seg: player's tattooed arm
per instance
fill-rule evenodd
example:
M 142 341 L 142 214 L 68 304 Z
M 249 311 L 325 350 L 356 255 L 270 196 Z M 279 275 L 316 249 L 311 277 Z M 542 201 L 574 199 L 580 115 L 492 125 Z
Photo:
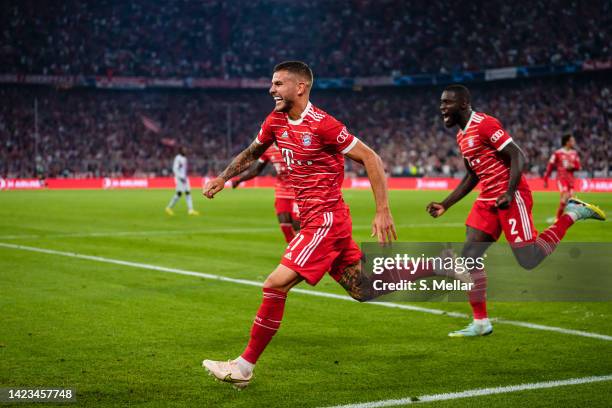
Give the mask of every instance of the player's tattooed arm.
M 370 279 L 362 272 L 360 261 L 356 263 L 348 266 L 344 270 L 338 282 L 352 298 L 361 302 L 370 300 L 374 298 L 373 289 L 370 283 Z
M 264 153 L 268 146 L 255 141 L 252 144 L 235 157 L 227 167 L 219 176 L 226 181 L 248 169 L 252 164 L 255 161 Z
M 464 160 L 466 171 L 465 175 L 459 184 L 441 203 L 437 202 L 432 202 L 427 205 L 426 210 L 432 217 L 436 218 L 440 216 L 453 205 L 463 198 L 475 188 L 479 181 L 478 177 L 471 168 L 467 160 Z
M 521 178 L 522 173 L 527 161 L 524 152 L 513 142 L 509 142 L 500 152 L 505 161 L 510 163 L 510 177 L 507 191 L 496 199 L 496 206 L 503 209 L 509 206 L 515 193 Z
M 263 170 L 266 166 L 267 163 L 258 161 L 257 163 L 253 165 L 246 171 L 237 179 L 232 182 L 232 187 L 235 188 L 241 183 L 245 181 L 249 180 L 259 175 Z
M 235 157 L 225 170 L 216 178 L 206 183 L 203 190 L 203 195 L 211 200 L 219 192 L 223 189 L 226 181 L 248 169 L 252 164 L 256 160 L 263 154 L 270 144 L 262 144 L 256 141 L 254 141 L 248 148 L 242 151 L 239 155 Z

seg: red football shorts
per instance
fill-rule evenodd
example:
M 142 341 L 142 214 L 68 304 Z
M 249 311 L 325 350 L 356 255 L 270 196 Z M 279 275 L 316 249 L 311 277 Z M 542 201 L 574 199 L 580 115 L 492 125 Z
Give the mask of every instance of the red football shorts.
M 277 215 L 284 213 L 290 213 L 294 220 L 299 220 L 299 211 L 297 203 L 294 199 L 279 198 L 275 198 L 275 210 Z
M 557 179 L 557 184 L 558 188 L 561 193 L 568 193 L 573 194 L 574 190 L 574 180 L 559 179 L 558 181 Z
M 280 263 L 293 270 L 305 279 L 308 284 L 315 286 L 328 271 L 335 280 L 340 280 L 343 270 L 348 266 L 360 261 L 362 252 L 352 238 L 352 224 L 348 208 L 332 212 L 325 212 L 302 228 L 287 247 Z
M 484 232 L 488 234 L 497 240 L 503 231 L 508 242 L 512 244 L 517 244 L 535 241 L 537 234 L 532 217 L 533 198 L 530 190 L 518 190 L 509 207 L 503 210 L 495 207 L 495 200 L 477 200 L 474 204 L 470 212 L 466 221 L 466 225 Z

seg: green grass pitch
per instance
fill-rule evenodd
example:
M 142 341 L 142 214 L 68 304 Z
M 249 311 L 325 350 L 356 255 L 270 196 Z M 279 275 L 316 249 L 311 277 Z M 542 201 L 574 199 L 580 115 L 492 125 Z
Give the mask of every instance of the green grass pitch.
M 260 360 L 252 384 L 242 393 L 212 380 L 200 366 L 202 358 L 233 359 L 243 350 L 262 293 L 258 287 L 0 247 L 0 387 L 69 387 L 77 389 L 78 405 L 105 406 L 277 407 L 282 406 L 317 407 L 592 376 L 612 374 L 612 342 L 496 323 L 493 336 L 471 340 L 447 338 L 447 333 L 465 325 L 469 320 L 294 293 L 289 295 L 282 327 Z M 213 200 L 203 200 L 194 189 L 196 207 L 203 215 L 188 218 L 183 200 L 177 205 L 175 218 L 166 216 L 163 211 L 172 191 L 53 191 L 0 193 L 0 242 L 43 248 L 260 281 L 277 265 L 285 245 L 274 215 L 272 190 L 225 190 Z M 463 222 L 474 197 L 469 197 L 436 221 L 423 211 L 428 201 L 444 198 L 445 192 L 392 191 L 390 200 L 401 241 L 462 241 L 464 234 Z M 612 335 L 612 305 L 608 303 L 491 303 L 490 314 L 495 317 Z M 431 403 L 430 406 L 547 406 L 609 406 L 612 382 L 603 382 Z M 345 191 L 353 216 L 355 240 L 368 242 L 374 202 L 369 191 Z M 610 222 L 586 221 L 570 229 L 566 240 L 612 242 Z M 555 213 L 558 194 L 539 193 L 535 195 L 534 218 L 539 230 L 545 227 L 545 219 Z M 470 312 L 467 303 L 420 303 L 416 305 L 466 313 Z M 582 199 L 594 201 L 611 214 L 612 194 L 583 194 Z M 343 294 L 337 284 L 327 277 L 314 290 Z

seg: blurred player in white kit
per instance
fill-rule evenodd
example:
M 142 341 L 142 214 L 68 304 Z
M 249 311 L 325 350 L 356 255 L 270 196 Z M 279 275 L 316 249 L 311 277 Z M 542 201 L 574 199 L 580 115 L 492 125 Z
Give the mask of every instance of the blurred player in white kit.
M 188 210 L 188 214 L 196 216 L 199 215 L 199 211 L 194 210 L 193 205 L 190 186 L 188 177 L 187 168 L 186 147 L 180 147 L 176 156 L 175 156 L 172 169 L 174 174 L 176 189 L 175 193 L 165 210 L 168 215 L 174 215 L 173 208 L 180 198 L 184 192 Z

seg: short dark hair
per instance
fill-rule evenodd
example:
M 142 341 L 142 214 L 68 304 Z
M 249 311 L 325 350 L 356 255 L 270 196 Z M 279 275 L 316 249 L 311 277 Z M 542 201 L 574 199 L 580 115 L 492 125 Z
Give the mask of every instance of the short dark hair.
M 471 97 L 470 92 L 466 86 L 459 84 L 453 84 L 446 87 L 445 90 L 446 91 L 455 93 L 460 98 L 464 100 L 469 103 L 471 102 Z
M 309 66 L 305 63 L 301 61 L 285 61 L 276 65 L 273 72 L 284 70 L 298 75 L 302 77 L 308 81 L 311 86 L 313 84 L 314 76 L 312 71 Z
M 561 139 L 562 146 L 565 146 L 572 136 L 572 134 L 568 134 L 570 133 L 563 135 Z

